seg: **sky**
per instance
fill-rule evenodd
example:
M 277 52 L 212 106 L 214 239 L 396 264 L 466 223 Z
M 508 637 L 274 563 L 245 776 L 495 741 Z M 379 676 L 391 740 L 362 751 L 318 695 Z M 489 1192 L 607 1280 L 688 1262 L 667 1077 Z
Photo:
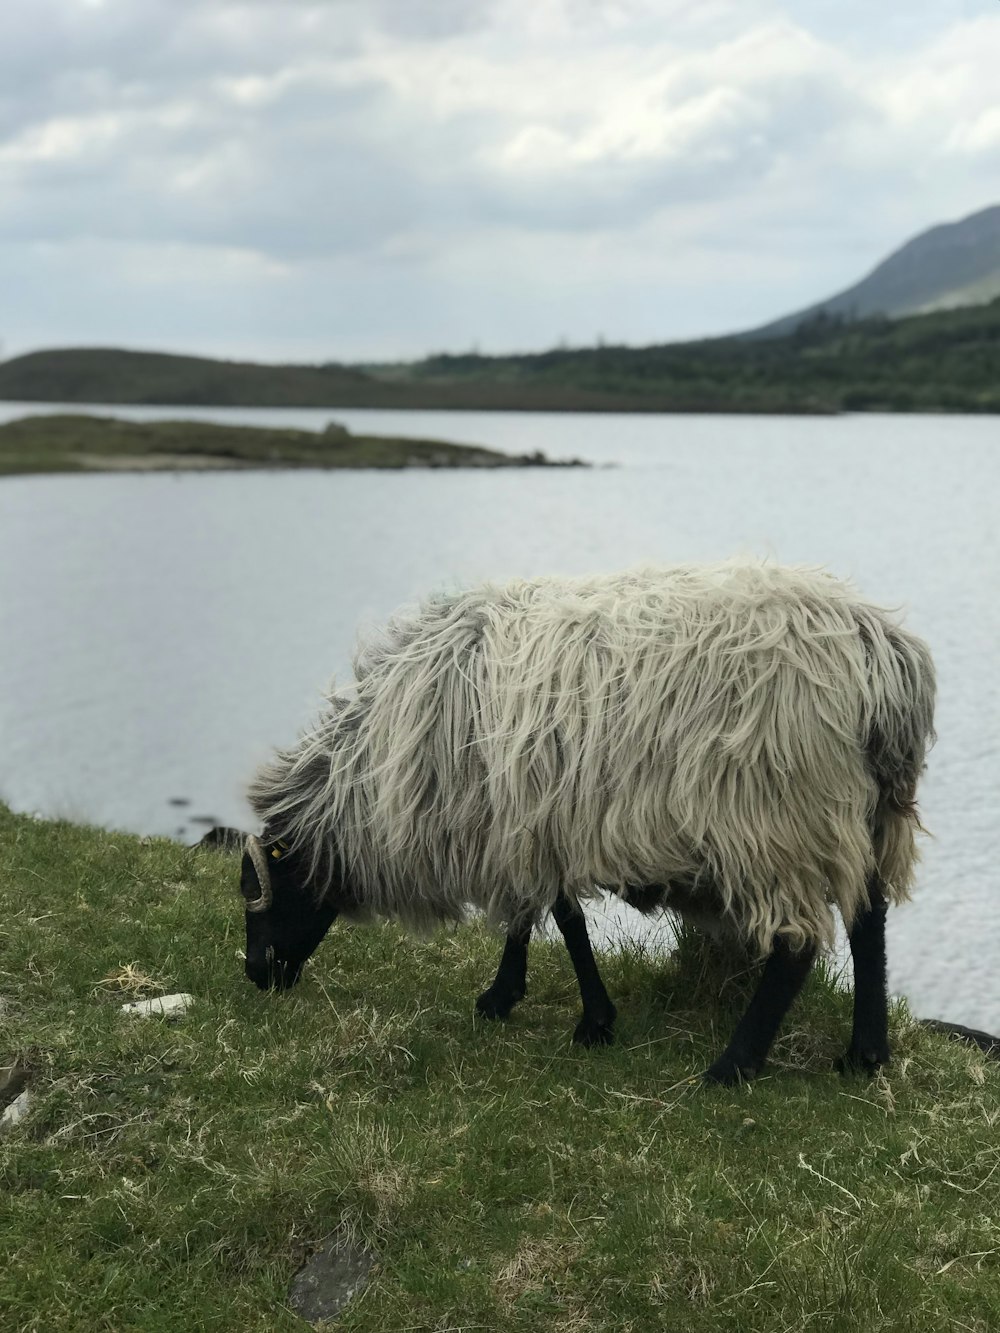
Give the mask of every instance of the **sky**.
M 49 346 L 123 346 L 275 361 L 381 361 L 474 349 L 487 352 L 666 341 L 750 328 L 841 290 L 917 232 L 1000 201 L 1000 0 L 596 0 L 4 0 L 0 65 L 0 357 Z

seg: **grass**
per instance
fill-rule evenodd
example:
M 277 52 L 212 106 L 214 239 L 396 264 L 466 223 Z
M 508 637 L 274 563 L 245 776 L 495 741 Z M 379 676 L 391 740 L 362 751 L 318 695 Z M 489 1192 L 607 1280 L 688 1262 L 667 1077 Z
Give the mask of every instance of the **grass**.
M 713 958 L 686 944 L 667 964 L 626 948 L 605 960 L 604 974 L 620 1011 L 618 1045 L 588 1052 L 569 1044 L 578 1005 L 570 964 L 558 946 L 532 943 L 528 997 L 505 1026 L 475 1020 L 472 1000 L 496 968 L 498 941 L 474 925 L 415 941 L 389 926 L 333 930 L 295 993 L 265 997 L 242 979 L 235 857 L 17 816 L 0 807 L 0 996 L 0 1066 L 18 1057 L 31 1073 L 32 1114 L 0 1139 L 0 1328 L 11 1332 L 303 1329 L 284 1303 L 291 1277 L 320 1239 L 344 1227 L 379 1251 L 374 1280 L 337 1323 L 350 1333 L 414 1330 L 796 1330 L 991 1330 L 1000 1326 L 1000 1069 L 977 1052 L 924 1031 L 898 1007 L 893 1016 L 895 1063 L 877 1082 L 843 1081 L 829 1070 L 849 1031 L 849 997 L 820 972 L 812 979 L 778 1042 L 767 1075 L 747 1089 L 707 1089 L 692 1081 L 725 1039 L 748 979 L 722 984 Z M 124 1017 L 123 1000 L 181 989 L 197 998 L 179 1023 Z
M 355 435 L 336 425 L 323 432 L 265 427 L 234 426 L 194 421 L 138 422 L 108 418 L 69 414 L 27 417 L 0 425 L 0 474 L 121 470 L 174 470 L 192 468 L 309 468 L 498 467 L 546 464 L 542 455 L 516 456 L 478 446 L 414 439 Z

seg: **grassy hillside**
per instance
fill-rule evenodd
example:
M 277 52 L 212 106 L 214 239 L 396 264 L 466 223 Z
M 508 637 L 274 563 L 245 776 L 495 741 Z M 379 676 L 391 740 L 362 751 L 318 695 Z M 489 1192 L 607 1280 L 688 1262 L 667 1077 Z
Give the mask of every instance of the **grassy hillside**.
M 441 355 L 420 362 L 363 368 L 257 366 L 117 351 L 40 352 L 0 364 L 0 400 L 352 406 L 501 410 L 819 412 L 848 410 L 1000 412 L 1000 298 L 986 305 L 895 320 L 875 319 L 850 323 L 823 317 L 781 339 L 730 338 L 638 348 L 607 347 L 499 357 Z
M 333 424 L 324 432 L 271 428 L 256 428 L 187 421 L 139 422 L 82 415 L 32 416 L 0 425 L 0 475 L 75 471 L 220 469 L 229 468 L 308 468 L 499 467 L 551 465 L 540 455 L 511 456 L 479 446 L 413 439 L 355 435 Z
M 775 405 L 816 410 L 896 410 L 1000 411 L 1000 298 L 989 305 L 896 320 L 876 319 L 853 323 L 821 318 L 790 336 L 771 340 L 726 339 L 643 348 L 609 347 L 500 358 L 442 356 L 385 373 L 405 374 L 424 384 L 505 382 L 509 387 L 565 384 L 579 390 L 621 393 L 636 398 L 648 394 L 672 400 L 680 407 L 714 403 L 720 410 L 737 406 L 762 410 Z
M 1000 1066 L 893 1013 L 896 1063 L 878 1082 L 844 1081 L 830 1071 L 849 1031 L 849 999 L 815 975 L 777 1043 L 768 1075 L 747 1089 L 705 1089 L 692 1079 L 717 1050 L 742 996 L 694 949 L 669 965 L 626 951 L 606 961 L 606 981 L 620 1008 L 618 1045 L 586 1052 L 569 1044 L 579 1000 L 563 949 L 533 942 L 528 997 L 505 1026 L 475 1020 L 472 1001 L 497 964 L 498 942 L 472 926 L 415 941 L 386 926 L 333 930 L 295 993 L 263 996 L 241 977 L 242 924 L 235 857 L 18 817 L 0 808 L 0 1065 L 23 1064 L 32 1101 L 28 1118 L 0 1134 L 0 1326 L 8 1333 L 176 1333 L 303 1329 L 285 1305 L 291 1276 L 321 1239 L 345 1227 L 379 1254 L 372 1282 L 336 1325 L 349 1333 L 459 1329 L 575 1333 L 656 1329 L 932 1333 L 955 1328 L 985 1333 L 1000 1326 L 1000 1153 L 997 1136 Z M 124 1000 L 172 991 L 191 992 L 195 1007 L 178 1023 L 124 1016 Z
M 418 377 L 368 373 L 339 366 L 287 366 L 241 363 L 112 349 L 73 349 L 38 352 L 0 363 L 0 400 L 61 403 L 385 408 L 390 409 L 582 411 L 657 411 L 680 410 L 674 396 L 656 391 L 629 396 L 613 386 L 609 389 L 554 382 L 508 384 L 503 380 L 468 382 L 463 380 L 423 382 Z M 773 410 L 782 410 L 777 399 Z M 759 410 L 748 403 L 746 410 Z
M 0 363 L 0 399 L 31 401 L 197 405 L 335 405 L 340 394 L 362 394 L 369 382 L 366 376 L 339 366 L 322 367 L 272 366 L 148 352 L 84 348 L 38 352 Z

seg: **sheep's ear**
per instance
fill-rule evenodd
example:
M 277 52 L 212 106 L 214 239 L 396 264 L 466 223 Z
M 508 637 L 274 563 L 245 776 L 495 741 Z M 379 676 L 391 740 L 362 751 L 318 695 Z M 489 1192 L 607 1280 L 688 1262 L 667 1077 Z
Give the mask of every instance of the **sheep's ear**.
M 251 836 L 247 841 L 245 854 L 242 862 L 240 889 L 248 912 L 263 912 L 270 908 L 272 900 L 272 887 L 265 849 L 259 838 Z

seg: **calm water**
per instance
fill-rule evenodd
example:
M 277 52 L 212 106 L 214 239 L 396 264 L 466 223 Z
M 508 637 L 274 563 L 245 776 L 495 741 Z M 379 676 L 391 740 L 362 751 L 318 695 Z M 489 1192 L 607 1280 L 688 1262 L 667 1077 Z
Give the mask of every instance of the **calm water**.
M 334 417 L 357 430 L 451 439 L 612 465 L 571 471 L 133 475 L 6 479 L 0 488 L 0 794 L 13 807 L 194 840 L 206 822 L 247 823 L 241 788 L 257 762 L 309 720 L 332 673 L 345 678 L 357 631 L 434 588 L 518 574 L 607 571 L 636 562 L 717 559 L 740 551 L 823 565 L 851 577 L 875 600 L 906 607 L 908 624 L 931 642 L 940 674 L 939 733 L 922 794 L 929 839 L 916 901 L 891 916 L 891 980 L 920 1013 L 1000 1029 L 1000 897 L 993 831 L 1000 802 L 1000 694 L 994 681 L 1000 654 L 999 426 L 992 419 L 847 417 L 833 419 L 641 417 L 115 408 L 106 411 L 138 417 L 187 416 L 319 426 Z M 35 410 L 4 403 L 0 417 Z

